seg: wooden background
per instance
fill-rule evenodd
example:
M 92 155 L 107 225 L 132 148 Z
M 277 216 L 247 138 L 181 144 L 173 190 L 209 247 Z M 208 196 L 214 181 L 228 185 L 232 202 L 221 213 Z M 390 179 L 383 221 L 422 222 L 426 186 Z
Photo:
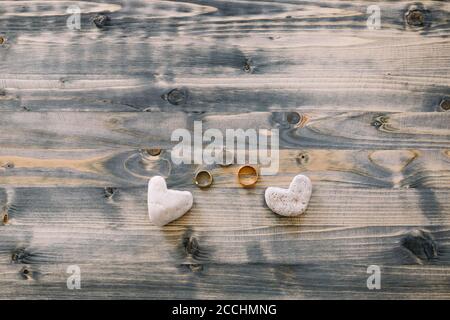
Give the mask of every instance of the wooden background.
M 43 298 L 111 298 L 194 299 L 198 298 L 273 299 L 313 298 L 450 299 L 450 1 L 308 1 L 188 0 L 182 1 L 100 0 L 96 1 L 0 1 L 0 219 L 0 299 Z M 261 178 L 256 188 L 244 191 L 236 182 L 236 167 L 213 169 L 215 182 L 209 190 L 199 190 L 191 183 L 196 166 L 174 166 L 170 160 L 170 133 L 177 128 L 192 129 L 194 120 L 202 120 L 205 128 L 276 128 L 280 130 L 281 162 L 278 176 Z M 163 228 L 153 227 L 147 216 L 146 189 L 148 178 L 157 174 L 167 176 L 169 187 L 193 191 L 195 205 L 184 217 Z M 282 218 L 270 212 L 262 197 L 267 185 L 285 187 L 298 172 L 310 176 L 315 187 L 307 214 L 297 218 Z M 82 9 L 81 31 L 71 31 L 66 26 L 66 7 L 76 4 Z M 367 266 L 380 265 L 382 276 L 382 290 L 367 290 Z M 367 6 L 377 3 L 381 9 L 381 30 L 367 30 Z M 67 266 L 80 265 L 82 290 L 67 290 Z M 106 14 L 111 19 L 103 26 L 93 23 L 98 14 Z M 149 156 L 148 148 L 164 148 L 160 156 Z M 407 13 L 416 9 L 415 18 Z

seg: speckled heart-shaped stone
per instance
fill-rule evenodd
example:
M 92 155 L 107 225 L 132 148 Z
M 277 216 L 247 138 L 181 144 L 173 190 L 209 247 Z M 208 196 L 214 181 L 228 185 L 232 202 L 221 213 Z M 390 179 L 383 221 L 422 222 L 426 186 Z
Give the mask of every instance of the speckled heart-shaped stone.
M 148 184 L 148 212 L 150 220 L 157 226 L 163 226 L 179 218 L 191 209 L 193 202 L 193 195 L 188 191 L 167 190 L 166 180 L 160 176 L 156 176 L 151 178 Z
M 286 189 L 275 187 L 270 187 L 265 190 L 265 199 L 266 203 L 271 210 L 276 213 L 283 216 L 296 216 L 305 212 L 312 194 L 312 185 L 311 181 L 307 176 L 301 175 L 296 175 L 292 181 L 288 189 Z

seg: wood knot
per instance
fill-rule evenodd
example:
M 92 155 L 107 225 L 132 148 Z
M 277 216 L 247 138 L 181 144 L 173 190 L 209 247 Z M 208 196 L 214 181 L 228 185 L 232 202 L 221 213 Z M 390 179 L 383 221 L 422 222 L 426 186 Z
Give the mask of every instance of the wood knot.
M 387 123 L 387 120 L 382 116 L 378 116 L 380 117 L 376 117 L 372 122 L 371 125 L 377 128 L 377 129 L 381 127 L 386 123 Z
M 412 231 L 403 237 L 401 241 L 401 245 L 408 250 L 418 258 L 421 260 L 429 260 L 433 259 L 437 257 L 437 247 L 436 243 L 429 232 L 417 229 Z
M 181 89 L 175 88 L 162 96 L 161 98 L 167 101 L 173 105 L 180 105 L 185 103 L 187 99 L 187 95 L 186 91 Z
M 299 113 L 295 112 L 289 112 L 286 117 L 287 122 L 292 125 L 295 125 L 299 123 L 301 119 L 301 115 Z
M 252 73 L 254 69 L 254 67 L 251 62 L 250 60 L 246 60 L 242 68 L 242 70 L 246 73 Z
M 162 150 L 159 148 L 152 148 L 150 149 L 146 149 L 144 150 L 146 154 L 150 156 L 155 157 L 160 155 Z
M 105 187 L 104 192 L 105 198 L 111 199 L 117 192 L 118 189 L 114 187 Z
M 305 152 L 301 152 L 297 155 L 296 160 L 297 164 L 301 166 L 307 165 L 310 159 L 309 154 Z
M 297 127 L 304 127 L 308 120 L 308 117 L 305 115 L 301 114 L 297 112 L 290 112 L 286 114 L 286 120 L 288 124 L 293 125 Z
M 2 166 L 3 168 L 8 169 L 13 169 L 14 167 L 14 163 L 10 162 L 8 162 L 3 165 Z
M 29 253 L 24 249 L 18 249 L 12 253 L 11 258 L 11 262 L 14 263 L 22 264 L 23 263 L 28 263 L 28 257 L 30 257 Z
M 405 20 L 407 25 L 414 28 L 421 28 L 426 26 L 427 22 L 427 13 L 425 9 L 421 6 L 413 5 L 406 11 L 405 16 Z
M 27 267 L 23 267 L 19 272 L 23 279 L 27 280 L 31 280 L 33 277 L 33 272 Z
M 189 269 L 194 273 L 198 273 L 203 271 L 203 265 L 201 264 L 189 264 Z
M 195 237 L 188 237 L 183 239 L 183 245 L 187 254 L 189 255 L 196 256 L 200 251 L 199 243 Z
M 104 14 L 98 14 L 93 18 L 93 22 L 97 28 L 102 28 L 108 25 L 111 19 L 110 18 L 110 17 Z
M 379 130 L 381 131 L 390 132 L 397 131 L 397 129 L 393 127 L 389 124 L 389 117 L 384 115 L 380 115 L 382 116 L 375 117 L 371 124 L 373 126 Z
M 10 206 L 8 205 L 6 205 L 2 208 L 1 217 L 3 225 L 7 225 L 9 222 L 9 216 Z
M 7 225 L 9 221 L 9 216 L 7 212 L 4 212 L 2 217 L 2 221 L 3 225 Z
M 419 10 L 411 10 L 406 13 L 406 20 L 409 25 L 419 27 L 419 26 L 423 26 L 425 22 L 425 17 L 423 12 Z
M 0 45 L 2 45 L 6 42 L 6 38 L 5 38 L 2 36 L 0 36 Z
M 443 99 L 440 104 L 440 108 L 445 111 L 449 111 L 450 109 L 450 99 Z

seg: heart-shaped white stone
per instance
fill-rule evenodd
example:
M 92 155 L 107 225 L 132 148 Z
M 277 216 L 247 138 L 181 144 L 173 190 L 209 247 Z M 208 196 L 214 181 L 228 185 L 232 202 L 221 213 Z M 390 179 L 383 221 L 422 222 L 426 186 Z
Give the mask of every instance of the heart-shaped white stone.
M 307 176 L 301 175 L 296 175 L 292 181 L 288 189 L 284 189 L 275 187 L 270 187 L 265 190 L 265 199 L 266 203 L 271 210 L 276 213 L 283 216 L 296 216 L 305 212 L 312 194 L 312 185 L 311 181 Z
M 188 191 L 167 190 L 166 180 L 160 176 L 156 176 L 151 178 L 148 184 L 148 212 L 150 220 L 157 226 L 163 226 L 179 218 L 191 209 L 193 202 L 193 195 Z

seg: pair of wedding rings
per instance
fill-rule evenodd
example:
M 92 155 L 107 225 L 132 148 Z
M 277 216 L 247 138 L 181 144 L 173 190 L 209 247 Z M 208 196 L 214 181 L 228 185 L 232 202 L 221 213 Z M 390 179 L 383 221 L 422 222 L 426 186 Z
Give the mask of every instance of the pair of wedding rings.
M 244 187 L 248 188 L 249 187 L 253 187 L 256 183 L 258 179 L 259 175 L 259 169 L 255 166 L 249 165 L 245 165 L 240 167 L 237 174 L 238 180 L 240 184 Z M 213 177 L 211 172 L 207 170 L 199 170 L 195 176 L 194 181 L 197 186 L 201 188 L 206 188 L 210 186 L 213 182 Z
M 259 168 L 256 166 L 248 165 L 244 165 L 239 168 L 237 175 L 239 183 L 245 188 L 252 187 L 257 183 L 259 176 Z M 206 188 L 212 185 L 213 181 L 213 176 L 211 172 L 207 170 L 200 170 L 195 174 L 194 182 L 198 187 L 202 188 Z M 233 164 L 233 157 L 230 156 L 225 148 L 219 156 L 223 159 L 223 163 L 218 164 L 223 167 L 227 167 Z M 151 156 L 159 156 L 161 153 L 161 149 L 157 148 L 152 149 L 147 149 L 146 152 Z

